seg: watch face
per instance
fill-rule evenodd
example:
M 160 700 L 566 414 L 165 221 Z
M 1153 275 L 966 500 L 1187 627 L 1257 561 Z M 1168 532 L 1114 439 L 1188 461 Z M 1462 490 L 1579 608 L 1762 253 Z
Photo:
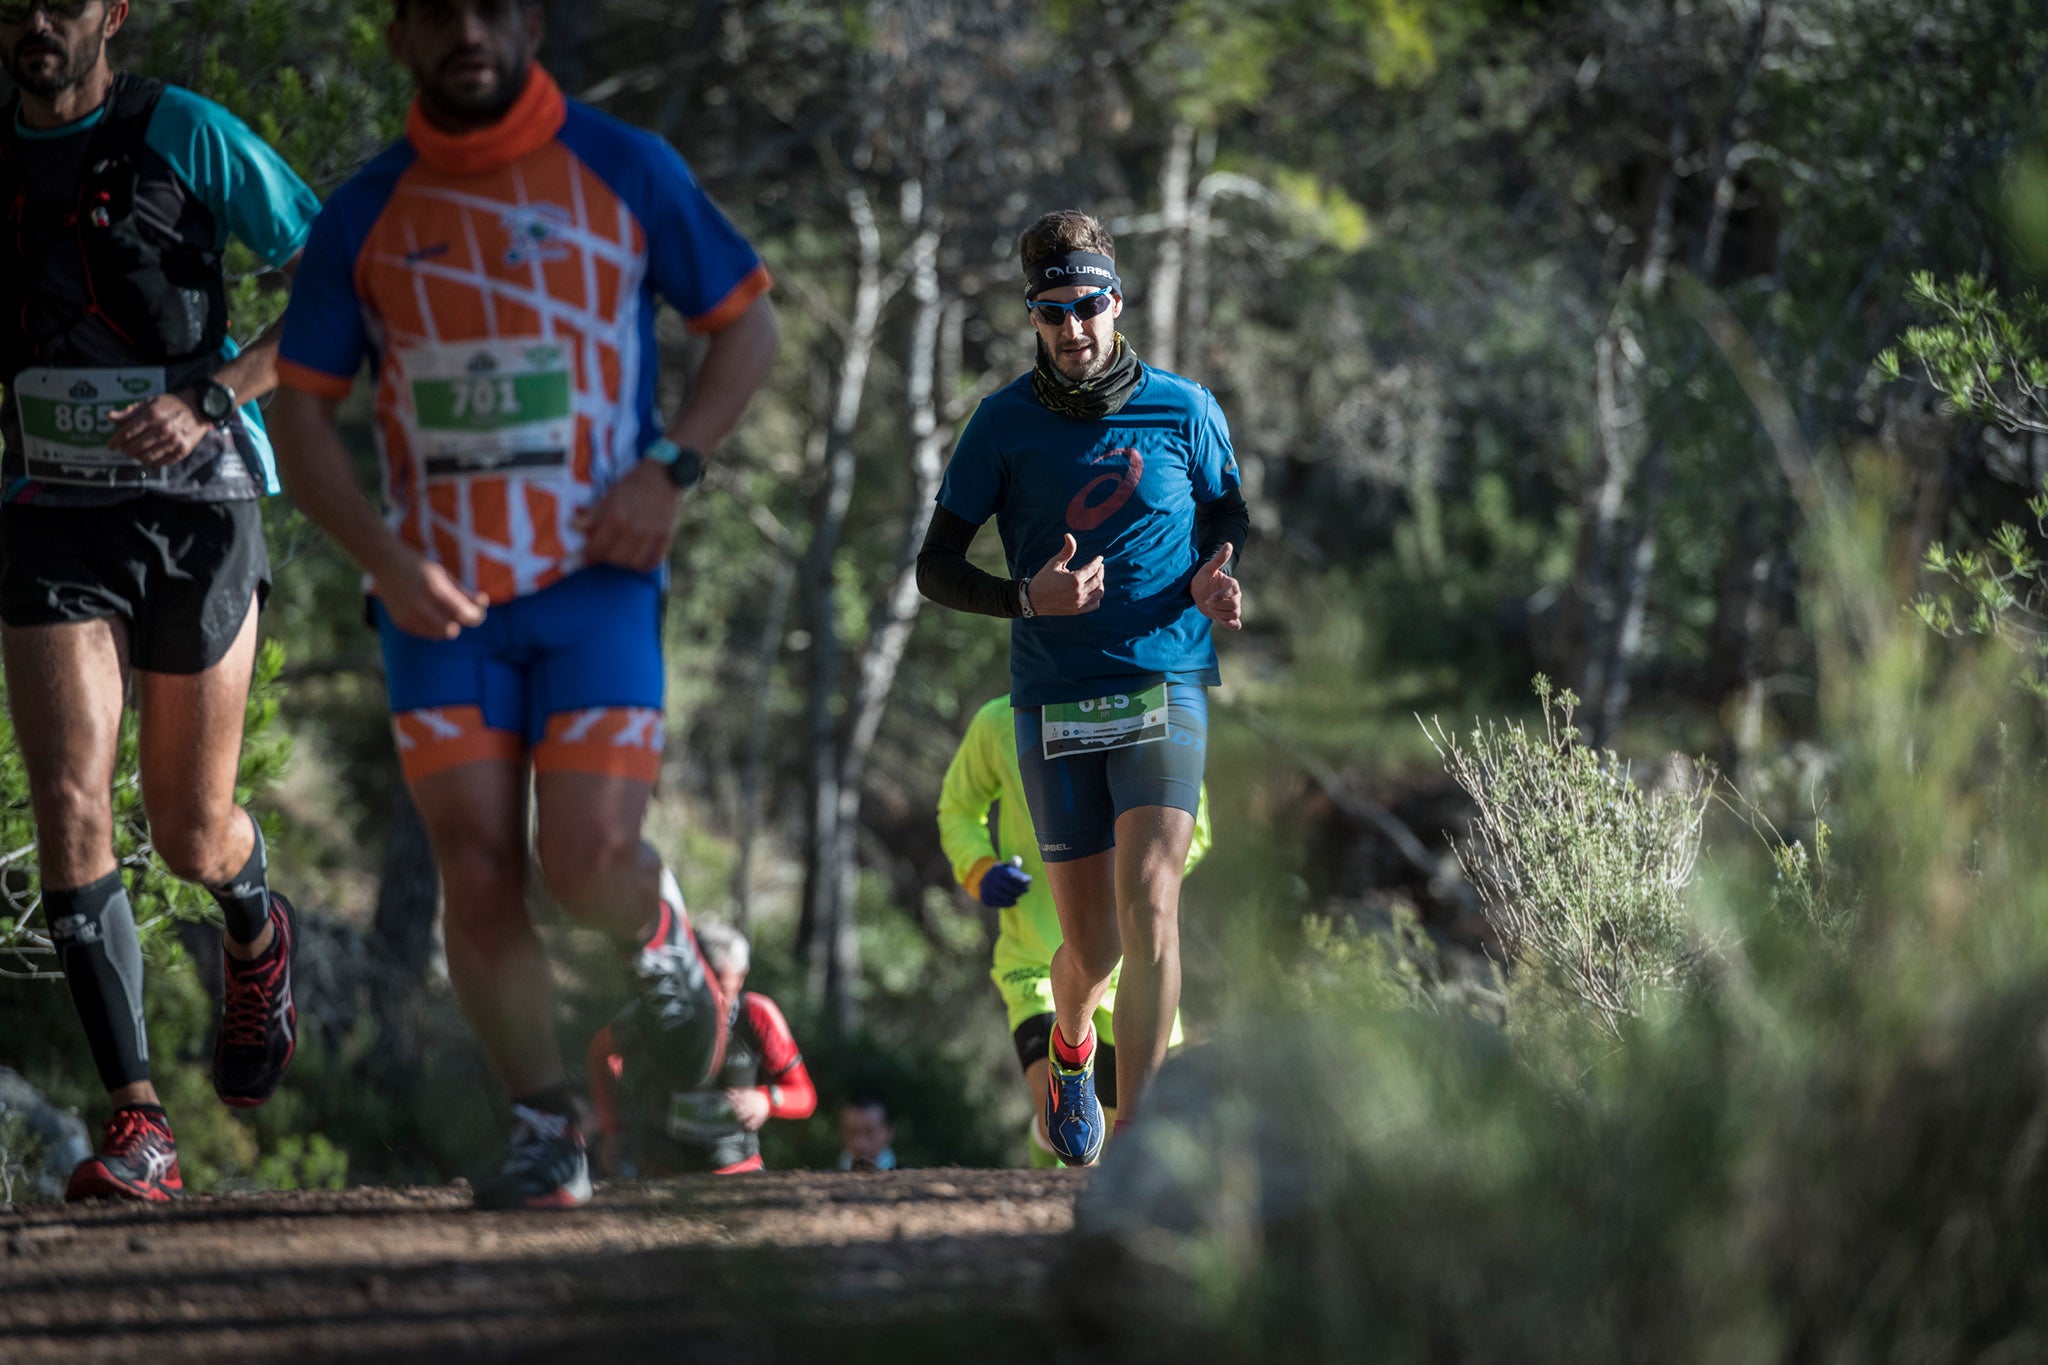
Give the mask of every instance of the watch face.
M 666 464 L 665 469 L 672 483 L 679 489 L 686 491 L 694 487 L 703 478 L 704 462 L 701 453 L 685 446 L 679 450 L 676 459 Z
M 208 384 L 201 394 L 200 411 L 208 420 L 218 422 L 223 420 L 233 411 L 234 401 L 232 390 L 216 382 Z

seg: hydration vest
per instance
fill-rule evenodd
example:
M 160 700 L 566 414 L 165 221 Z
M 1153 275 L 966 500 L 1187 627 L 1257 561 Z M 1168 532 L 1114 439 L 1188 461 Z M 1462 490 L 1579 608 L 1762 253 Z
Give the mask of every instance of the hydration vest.
M 176 387 L 182 371 L 193 373 L 217 363 L 229 326 L 222 258 L 210 212 L 144 138 L 164 87 L 161 81 L 118 74 L 98 124 L 92 127 L 74 197 L 31 194 L 22 163 L 18 94 L 0 116 L 0 252 L 11 258 L 0 265 L 0 380 L 31 366 L 164 366 Z

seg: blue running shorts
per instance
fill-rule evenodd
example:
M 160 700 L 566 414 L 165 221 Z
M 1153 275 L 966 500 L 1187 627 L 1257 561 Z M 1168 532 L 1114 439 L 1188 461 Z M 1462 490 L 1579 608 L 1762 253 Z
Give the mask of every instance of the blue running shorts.
M 1128 810 L 1146 806 L 1171 806 L 1195 815 L 1205 769 L 1207 733 L 1207 690 L 1198 684 L 1167 681 L 1168 739 L 1121 748 L 1074 754 L 1052 759 L 1044 758 L 1040 707 L 1014 709 L 1018 763 L 1043 860 L 1049 863 L 1088 858 L 1115 847 L 1115 820 Z
M 665 675 L 661 645 L 663 593 L 658 576 L 611 566 L 586 567 L 537 592 L 489 607 L 484 622 L 450 640 L 427 639 L 402 632 L 373 598 L 372 613 L 382 639 L 395 739 L 409 782 L 471 761 L 532 759 L 536 772 L 569 771 L 628 777 L 652 783 L 658 774 L 662 749 Z

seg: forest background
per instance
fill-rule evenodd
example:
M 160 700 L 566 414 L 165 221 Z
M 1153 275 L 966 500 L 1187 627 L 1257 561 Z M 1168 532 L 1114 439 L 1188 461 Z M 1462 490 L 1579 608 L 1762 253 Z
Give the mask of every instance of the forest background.
M 1384 1145 L 1447 1125 L 1515 1134 L 1474 1168 L 1570 1203 L 1547 1163 L 1618 1161 L 1600 1116 L 1663 1133 L 1703 1105 L 1714 1219 L 1742 1222 L 1774 1166 L 1722 1132 L 1745 1104 L 1853 1086 L 1830 1070 L 1833 1042 L 1874 1029 L 1859 980 L 1897 1010 L 1868 1083 L 1933 1046 L 1915 1030 L 2036 995 L 2012 983 L 2040 969 L 2033 920 L 1977 916 L 1996 870 L 2008 907 L 2041 905 L 2038 854 L 2004 825 L 2039 767 L 2034 531 L 2047 474 L 2038 309 L 2024 293 L 2048 263 L 2048 34 L 2029 0 L 702 0 L 549 4 L 544 60 L 569 91 L 669 138 L 774 269 L 783 351 L 763 397 L 686 506 L 672 559 L 668 757 L 651 836 L 677 864 L 694 912 L 755 939 L 754 985 L 787 1009 L 827 1101 L 809 1125 L 770 1125 L 770 1164 L 828 1163 L 835 1101 L 855 1086 L 881 1087 L 901 1112 L 899 1153 L 914 1162 L 1017 1164 L 1025 1107 L 990 986 L 991 916 L 951 886 L 932 807 L 971 712 L 1007 687 L 1003 626 L 919 606 L 911 563 L 951 441 L 978 399 L 1030 364 L 1015 233 L 1041 210 L 1080 206 L 1118 236 L 1128 334 L 1147 361 L 1214 389 L 1229 419 L 1253 512 L 1245 631 L 1225 642 L 1210 773 L 1216 852 L 1187 885 L 1188 1026 L 1194 1038 L 1268 1040 L 1279 1076 L 1351 1066 L 1359 1087 L 1391 1084 L 1358 1056 L 1359 1030 L 1414 1066 L 1400 1121 L 1293 1116 L 1353 1133 L 1334 1204 L 1387 1192 Z M 396 781 L 374 637 L 362 626 L 358 575 L 281 498 L 267 506 L 276 584 L 248 771 L 280 886 L 312 926 L 302 972 L 307 1044 L 284 1094 L 249 1122 L 222 1117 L 204 1096 L 203 1066 L 166 1066 L 188 1181 L 233 1187 L 446 1178 L 476 1171 L 499 1139 L 499 1103 L 437 974 L 434 881 L 418 819 Z M 384 0 L 191 0 L 138 6 L 117 64 L 183 83 L 227 104 L 271 140 L 324 196 L 399 131 L 407 98 L 382 46 Z M 57 982 L 0 984 L 0 1061 L 91 1114 L 91 1070 Z M 1208 1303 L 1256 1303 L 1290 1318 L 1276 1277 L 1227 1279 L 1244 1260 L 1373 1263 L 1370 1252 L 1318 1223 L 1249 1245 L 1212 1220 L 1180 1266 Z M 205 907 L 153 877 L 147 914 L 163 916 L 151 959 L 159 1055 L 198 1057 L 206 1044 L 207 933 L 167 932 Z M 1611 1326 L 1623 1285 L 1702 1273 L 1699 1258 L 1624 1258 L 1631 1229 L 1710 1216 L 1694 1205 L 1635 1203 L 1546 1302 L 1591 1295 Z M 1549 870 L 1594 857 L 1603 830 L 1648 840 L 1657 904 L 1529 909 Z M 0 969 L 25 978 L 52 965 L 37 947 L 31 835 L 12 746 L 0 759 L 10 917 Z M 572 1027 L 580 1039 L 603 1017 L 607 971 L 554 917 Z M 1513 1082 L 1483 1042 L 1387 1041 L 1386 1014 L 1475 1021 L 1512 1041 Z M 1891 975 L 1909 946 L 1989 968 L 1906 990 Z M 1417 1294 L 1478 1311 L 1464 1242 Z M 692 361 L 691 340 L 664 318 L 663 407 L 671 407 Z M 251 332 L 282 305 L 252 274 L 238 291 L 238 329 Z M 1500 1191 L 1463 1190 L 1474 1228 L 1527 1209 Z M 1341 1016 L 1331 1052 L 1276 1019 Z M 371 462 L 366 405 L 344 411 L 366 474 Z M 1503 1131 L 1479 1122 L 1459 1084 L 1487 1089 Z M 149 866 L 132 790 L 124 851 Z

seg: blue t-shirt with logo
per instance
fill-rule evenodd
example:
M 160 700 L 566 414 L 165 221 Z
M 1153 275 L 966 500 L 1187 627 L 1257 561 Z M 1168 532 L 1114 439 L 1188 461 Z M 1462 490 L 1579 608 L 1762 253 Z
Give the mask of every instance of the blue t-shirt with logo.
M 1155 674 L 1210 686 L 1219 681 L 1210 625 L 1188 592 L 1199 563 L 1195 510 L 1240 486 L 1225 418 L 1209 390 L 1176 374 L 1148 367 L 1126 406 L 1104 419 L 1078 420 L 1053 413 L 1036 401 L 1028 373 L 985 400 L 972 416 L 948 464 L 937 502 L 976 526 L 995 516 L 1012 579 L 1032 576 L 1058 552 L 1068 532 L 1078 543 L 1070 568 L 1104 557 L 1104 596 L 1097 610 L 1077 616 L 1039 616 L 1012 622 L 1012 703 L 1028 707 L 1102 696 L 1112 683 Z

